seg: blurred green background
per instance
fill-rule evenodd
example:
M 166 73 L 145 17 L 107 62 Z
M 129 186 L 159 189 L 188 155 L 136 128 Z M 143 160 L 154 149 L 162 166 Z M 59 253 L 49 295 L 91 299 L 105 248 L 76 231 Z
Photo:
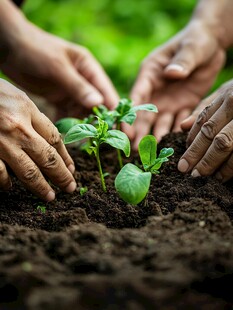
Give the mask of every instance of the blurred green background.
M 182 28 L 188 22 L 197 1 L 193 0 L 163 0 L 165 1 L 153 0 L 87 0 L 83 1 L 75 0 L 26 0 L 23 6 L 23 10 L 28 18 L 34 23 L 47 31 L 79 44 L 87 47 L 93 53 L 103 66 L 113 81 L 121 96 L 127 96 L 139 69 L 141 61 L 151 50 L 163 43 Z M 224 81 L 231 78 L 231 69 L 228 64 L 226 68 L 221 73 L 214 87 L 215 88 Z

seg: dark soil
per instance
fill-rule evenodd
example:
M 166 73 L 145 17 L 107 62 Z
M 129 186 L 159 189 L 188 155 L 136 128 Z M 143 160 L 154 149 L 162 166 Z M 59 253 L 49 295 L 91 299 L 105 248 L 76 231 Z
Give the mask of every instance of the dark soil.
M 116 193 L 113 184 L 117 169 L 116 152 L 108 149 L 102 157 L 104 170 L 111 174 L 106 178 L 108 189 L 106 194 L 101 190 L 98 173 L 94 159 L 76 150 L 70 150 L 74 155 L 77 170 L 76 177 L 79 188 L 72 196 L 58 191 L 56 200 L 46 206 L 46 213 L 39 212 L 36 206 L 44 204 L 22 187 L 15 178 L 13 189 L 9 192 L 0 192 L 0 309 L 61 310 L 86 310 L 99 309 L 103 310 L 184 309 L 233 309 L 233 230 L 232 226 L 233 216 L 233 182 L 223 185 L 213 178 L 193 178 L 189 175 L 183 175 L 177 171 L 177 162 L 185 148 L 185 134 L 170 134 L 163 139 L 159 147 L 173 147 L 176 153 L 161 170 L 161 174 L 153 177 L 147 205 L 132 206 L 123 202 Z M 81 196 L 78 190 L 84 186 L 88 187 L 88 192 Z M 132 160 L 137 161 L 136 155 Z

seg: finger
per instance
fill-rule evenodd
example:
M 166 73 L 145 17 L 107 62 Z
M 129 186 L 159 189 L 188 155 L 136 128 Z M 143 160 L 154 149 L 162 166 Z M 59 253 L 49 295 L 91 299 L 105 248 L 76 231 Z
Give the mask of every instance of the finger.
M 187 146 L 188 146 L 192 143 L 197 135 L 200 131 L 203 126 L 212 116 L 219 108 L 222 105 L 223 101 L 222 95 L 221 97 L 217 97 L 217 98 L 213 100 L 211 104 L 206 106 L 198 116 L 191 129 L 187 138 L 187 142 L 186 140 Z M 212 101 L 208 100 L 207 102 L 201 104 L 204 106 L 210 102 Z M 206 124 L 204 127 L 204 131 L 206 127 L 206 125 L 208 129 L 208 126 Z
M 210 105 L 216 97 L 216 92 L 214 92 L 214 93 L 206 98 L 207 99 L 202 100 L 194 110 L 190 116 L 189 116 L 181 122 L 181 128 L 183 131 L 187 131 L 190 130 L 196 120 L 198 116 L 204 109 L 206 107 Z
M 233 175 L 233 155 L 231 155 L 227 161 L 226 161 L 215 175 L 218 180 L 224 183 L 231 179 L 232 179 Z
M 31 159 L 24 151 L 19 149 L 15 150 L 9 148 L 6 153 L 7 155 L 7 162 L 18 178 L 24 185 L 27 188 L 37 196 L 46 201 L 50 201 L 54 200 L 55 196 L 54 190 L 51 187 L 47 182 L 40 171 L 36 165 Z
M 104 98 L 104 103 L 109 109 L 113 109 L 116 107 L 119 100 L 119 96 L 111 81 L 101 66 L 92 55 L 92 54 L 87 51 L 86 50 L 85 55 L 80 67 L 79 63 L 77 66 L 76 66 L 80 74 L 92 85 L 98 90 L 100 91 Z
M 167 113 L 163 113 L 157 117 L 155 125 L 153 131 L 153 133 L 159 143 L 163 136 L 170 132 L 174 119 L 174 115 L 171 113 L 165 112 Z
M 184 108 L 183 110 L 179 111 L 175 117 L 175 120 L 172 131 L 175 132 L 180 132 L 181 130 L 181 122 L 185 119 L 190 115 L 191 111 L 190 109 L 186 109 Z
M 7 190 L 10 189 L 12 185 L 11 180 L 7 171 L 5 164 L 1 159 L 0 162 L 0 188 L 5 189 L 3 190 Z
M 142 103 L 146 103 L 150 102 L 152 97 L 153 93 L 161 87 L 161 83 L 163 83 L 161 77 L 159 77 L 159 74 L 161 74 L 161 68 L 160 68 L 155 64 L 151 61 L 151 62 L 145 65 L 143 65 L 141 69 L 134 85 L 131 92 L 130 97 L 134 102 L 135 105 L 138 105 Z
M 138 149 L 138 145 L 141 139 L 151 131 L 152 124 L 154 124 L 156 117 L 154 114 L 147 111 L 139 111 L 137 114 L 137 118 L 133 126 L 135 130 L 135 136 L 132 147 L 135 151 L 136 150 Z
M 180 46 L 179 50 L 177 52 L 169 64 L 165 69 L 164 72 L 166 77 L 171 78 L 185 78 L 191 74 L 203 61 L 203 56 L 204 58 L 203 52 L 197 44 L 196 45 L 194 41 L 191 37 L 190 40 L 184 40 Z
M 225 102 L 213 116 L 207 121 L 203 124 L 199 132 L 196 136 L 194 140 L 180 160 L 178 164 L 178 169 L 182 172 L 187 172 L 193 169 L 193 168 L 200 160 L 204 155 L 214 139 L 214 147 L 219 147 L 221 150 L 221 140 L 223 144 L 225 140 L 221 137 L 217 136 L 219 132 L 223 129 L 225 124 L 231 122 L 232 117 L 232 113 L 227 113 L 229 110 L 229 106 L 231 103 L 231 99 L 227 98 Z M 215 105 L 212 105 L 208 107 L 210 110 L 215 108 Z M 219 106 L 219 101 L 215 104 Z M 212 114 L 213 110 L 209 113 Z M 224 152 L 224 147 L 222 147 L 222 148 Z
M 221 130 L 221 132 L 216 135 L 212 143 L 206 153 L 201 160 L 197 163 L 192 172 L 192 176 L 196 177 L 197 176 L 207 176 L 213 174 L 217 168 L 218 169 L 221 166 L 224 161 L 226 161 L 232 152 L 233 148 L 233 121 L 230 122 L 230 123 Z M 229 166 L 225 168 L 225 173 L 229 172 L 228 170 Z
M 37 110 L 36 110 L 33 115 L 32 124 L 33 127 L 36 132 L 47 141 L 50 145 L 54 147 L 63 160 L 66 166 L 72 174 L 73 174 L 75 170 L 75 166 L 74 163 L 65 146 L 57 129 L 49 119 L 42 113 Z
M 54 147 L 47 143 L 38 133 L 34 131 L 31 135 L 27 142 L 24 144 L 23 149 L 27 154 L 35 163 L 42 172 L 51 180 L 53 184 L 57 186 L 63 190 L 69 193 L 73 192 L 76 188 L 76 184 L 71 172 L 67 168 L 63 160 Z
M 83 77 L 77 72 L 75 68 L 70 62 L 65 65 L 61 66 L 57 68 L 56 72 L 52 76 L 59 86 L 66 90 L 69 95 L 71 99 L 85 107 L 89 109 L 104 103 L 104 98 L 102 94 L 94 87 Z

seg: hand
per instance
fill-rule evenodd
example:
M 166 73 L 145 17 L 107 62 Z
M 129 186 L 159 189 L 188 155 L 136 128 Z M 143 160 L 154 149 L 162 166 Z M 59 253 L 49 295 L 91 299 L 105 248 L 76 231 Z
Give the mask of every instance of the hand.
M 164 45 L 154 51 L 145 59 L 143 63 L 137 79 L 131 93 L 131 97 L 137 104 L 153 102 L 158 107 L 159 113 L 155 115 L 151 113 L 140 113 L 135 123 L 133 136 L 134 140 L 134 148 L 136 148 L 141 138 L 146 134 L 152 130 L 153 134 L 160 140 L 162 136 L 166 134 L 171 130 L 176 131 L 180 130 L 180 122 L 188 116 L 192 110 L 206 93 L 213 83 L 217 74 L 223 66 L 225 57 L 225 53 L 218 40 L 218 36 L 203 24 L 196 21 L 189 24 L 184 30 L 179 33 Z
M 182 172 L 191 172 L 192 176 L 207 176 L 215 174 L 216 178 L 223 182 L 227 181 L 233 177 L 233 112 L 233 79 L 231 81 L 225 84 L 208 98 L 202 101 L 200 105 L 187 120 L 182 123 L 182 127 L 187 130 L 192 126 L 187 139 L 187 143 L 188 149 L 181 158 L 178 164 L 178 169 Z
M 76 188 L 76 184 L 72 174 L 75 168 L 73 162 L 66 149 L 56 128 L 46 116 L 40 112 L 30 99 L 23 92 L 4 80 L 0 79 L 0 187 L 6 190 L 11 187 L 11 182 L 10 177 L 7 171 L 7 164 L 12 169 L 18 178 L 26 187 L 43 200 L 50 201 L 54 199 L 55 195 L 54 191 L 48 183 L 43 175 L 47 176 L 54 184 L 69 193 L 73 192 Z
M 2 71 L 15 82 L 26 90 L 44 97 L 50 102 L 56 105 L 57 111 L 57 118 L 68 116 L 73 116 L 80 117 L 80 113 L 97 105 L 104 104 L 111 109 L 118 103 L 118 96 L 111 82 L 101 67 L 88 50 L 83 47 L 73 44 L 45 32 L 26 21 L 19 20 L 18 36 L 9 42 L 8 54 L 1 66 Z

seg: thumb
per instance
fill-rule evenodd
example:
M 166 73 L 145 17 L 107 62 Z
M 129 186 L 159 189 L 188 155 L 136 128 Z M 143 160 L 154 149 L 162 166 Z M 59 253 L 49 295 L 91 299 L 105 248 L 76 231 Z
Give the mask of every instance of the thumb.
M 56 77 L 57 82 L 61 88 L 63 88 L 67 93 L 71 100 L 80 104 L 86 108 L 90 109 L 96 106 L 100 105 L 104 103 L 104 98 L 102 94 L 83 77 L 71 66 L 66 66 L 65 68 L 63 67 L 61 74 L 57 74 Z
M 196 119 L 196 115 L 193 114 L 189 116 L 180 123 L 180 126 L 183 131 L 187 131 L 190 130 L 194 123 Z
M 201 63 L 203 60 L 200 56 L 200 52 L 194 42 L 188 42 L 190 43 L 182 44 L 182 45 L 171 61 L 166 67 L 164 71 L 166 77 L 171 78 L 180 79 L 185 78 L 191 74 Z

